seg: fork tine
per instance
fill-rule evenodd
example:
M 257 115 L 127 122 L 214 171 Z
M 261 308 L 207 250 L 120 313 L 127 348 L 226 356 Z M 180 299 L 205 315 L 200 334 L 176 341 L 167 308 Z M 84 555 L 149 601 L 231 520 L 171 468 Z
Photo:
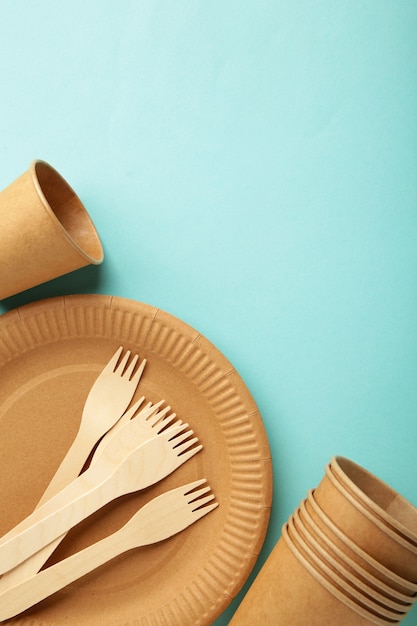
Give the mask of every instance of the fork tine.
M 123 346 L 120 346 L 111 358 L 103 369 L 102 371 L 108 373 L 114 372 L 115 369 L 120 356 L 123 350 Z
M 156 426 L 158 434 L 164 430 L 165 428 L 167 433 L 168 432 L 173 430 L 180 426 L 184 429 L 189 427 L 189 424 L 181 421 L 183 420 L 178 420 L 172 421 L 172 416 L 170 415 L 165 418 L 160 422 Z
M 131 352 L 129 349 L 125 354 L 120 362 L 114 371 L 114 373 L 116 373 L 120 375 L 121 376 L 123 372 L 127 362 L 131 354 Z
M 138 355 L 134 355 L 130 363 L 122 375 L 129 380 L 130 380 L 131 376 L 136 365 L 138 361 L 139 357 Z
M 203 507 L 207 504 L 215 499 L 214 493 L 210 493 L 210 494 L 203 498 L 200 498 L 195 501 L 189 504 L 195 505 L 194 506 L 193 511 L 199 510 L 199 509 Z
M 142 420 L 146 422 L 149 415 L 151 415 L 154 410 L 156 405 L 152 405 L 149 401 L 138 413 L 138 410 L 144 399 L 143 395 L 139 400 L 132 405 L 123 415 L 119 420 L 118 424 L 127 424 L 131 419 L 135 419 Z
M 188 502 L 190 503 L 200 497 L 205 493 L 210 492 L 211 488 L 207 483 L 206 486 L 200 489 L 189 494 L 188 493 L 189 497 Z
M 143 373 L 143 371 L 147 362 L 146 359 L 143 359 L 140 364 L 137 370 L 131 379 L 131 382 L 137 384 L 138 384 L 141 377 Z
M 179 456 L 184 452 L 188 450 L 191 446 L 199 441 L 197 437 L 195 437 L 191 439 L 187 439 L 185 442 L 174 447 L 174 449 L 178 456 Z
M 179 431 L 168 440 L 172 443 L 172 447 L 176 447 L 186 439 L 195 433 L 194 432 L 191 428 L 190 430 L 189 430 L 185 432 Z
M 184 496 L 189 494 L 192 496 L 199 492 L 192 491 L 198 487 L 204 485 L 202 484 L 207 484 L 207 479 L 203 478 L 190 483 L 186 485 L 184 485 L 185 490 L 186 489 L 183 493 Z
M 126 422 L 130 420 L 135 414 L 138 410 L 140 406 L 143 402 L 145 398 L 144 396 L 141 396 L 132 406 L 124 413 L 122 418 L 124 422 Z M 147 405 L 141 410 L 146 410 L 147 406 Z
M 214 502 L 213 504 L 202 507 L 192 511 L 192 515 L 194 520 L 196 520 L 200 519 L 219 506 L 217 502 Z
M 150 404 L 151 409 L 145 417 L 145 419 L 149 425 L 153 426 L 164 417 L 171 407 L 169 406 L 160 411 L 157 409 L 163 404 L 164 400 L 162 400 L 154 405 Z
M 199 452 L 203 447 L 201 444 L 179 455 L 178 456 L 178 461 L 182 464 L 189 460 L 193 456 Z

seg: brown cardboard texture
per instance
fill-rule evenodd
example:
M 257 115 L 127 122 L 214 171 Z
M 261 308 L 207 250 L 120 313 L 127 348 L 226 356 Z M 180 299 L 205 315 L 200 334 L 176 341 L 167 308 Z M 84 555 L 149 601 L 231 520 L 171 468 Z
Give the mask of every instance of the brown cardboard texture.
M 307 501 L 303 501 L 300 506 L 299 511 L 300 520 L 304 528 L 325 552 L 325 557 L 333 560 L 333 567 L 338 570 L 338 563 L 349 572 L 355 575 L 358 580 L 363 582 L 386 597 L 389 600 L 393 600 L 400 605 L 404 605 L 408 606 L 417 600 L 417 596 L 412 596 L 402 593 L 388 584 L 360 565 L 357 561 L 350 557 L 348 553 L 343 551 L 320 527 L 309 512 L 307 506 Z M 309 544 L 312 545 L 312 540 Z
M 417 551 L 413 550 L 400 542 L 399 537 L 392 537 L 375 523 L 374 519 L 370 519 L 359 510 L 356 501 L 346 492 L 341 491 L 339 482 L 334 479 L 328 466 L 325 475 L 315 491 L 315 498 L 318 504 L 335 524 L 355 543 L 372 557 L 397 574 L 413 583 L 417 581 Z
M 343 457 L 333 457 L 329 464 L 334 475 L 349 492 L 381 522 L 385 523 L 389 529 L 397 533 L 407 540 L 417 545 L 417 508 L 386 484 L 366 470 L 350 460 Z
M 0 193 L 0 300 L 89 264 L 100 264 L 103 259 L 103 250 L 97 232 L 86 210 L 73 190 L 57 171 L 44 161 L 36 160 L 31 165 L 29 169 Z
M 230 626 L 252 626 L 257 623 L 266 626 L 333 626 L 338 623 L 347 626 L 369 626 L 376 623 L 382 626 L 393 623 L 370 615 L 364 610 L 362 615 L 339 599 L 318 581 L 295 554 L 293 543 L 289 540 L 287 530 L 283 526 L 283 533 L 243 600 L 230 622 Z
M 218 508 L 179 534 L 164 541 L 123 554 L 39 603 L 15 621 L 20 624 L 49 626 L 60 624 L 89 626 L 139 623 L 192 625 L 213 623 L 241 589 L 256 561 L 268 526 L 272 493 L 272 468 L 268 441 L 259 411 L 246 385 L 227 359 L 200 333 L 180 320 L 152 306 L 114 296 L 86 295 L 55 298 L 33 303 L 0 316 L 0 333 L 4 340 L 0 345 L 0 423 L 2 434 L 0 441 L 0 534 L 4 534 L 32 511 L 72 442 L 78 429 L 85 400 L 98 375 L 120 345 L 147 362 L 132 404 L 141 396 L 154 403 L 163 399 L 183 422 L 188 422 L 204 448 L 167 478 L 149 488 L 118 499 L 92 515 L 71 530 L 45 565 L 51 565 L 115 531 L 145 504 L 159 494 L 201 478 L 206 478 L 219 504 Z
M 334 544 L 368 572 L 400 593 L 409 596 L 414 596 L 417 592 L 417 584 L 407 580 L 394 572 L 368 554 L 366 551 L 361 548 L 340 529 L 320 507 L 315 498 L 315 490 L 310 490 L 307 495 L 306 508 L 309 514 L 320 528 Z
M 355 592 L 354 588 L 332 571 L 324 562 L 317 558 L 313 551 L 302 539 L 296 529 L 294 523 L 292 516 L 287 525 L 287 531 L 285 535 L 295 554 L 318 581 L 344 604 L 345 604 L 361 615 L 377 622 L 381 620 L 397 623 L 403 618 L 404 614 L 399 615 L 398 613 L 390 611 L 367 598 L 362 594 Z
M 296 510 L 288 524 L 298 546 L 320 573 L 328 579 L 329 583 L 334 585 L 347 595 L 371 611 L 384 617 L 395 619 L 401 619 L 412 607 L 411 603 L 404 604 L 384 595 L 377 586 L 373 587 L 365 580 L 358 577 L 341 563 L 316 540 L 314 536 L 303 522 L 299 510 Z

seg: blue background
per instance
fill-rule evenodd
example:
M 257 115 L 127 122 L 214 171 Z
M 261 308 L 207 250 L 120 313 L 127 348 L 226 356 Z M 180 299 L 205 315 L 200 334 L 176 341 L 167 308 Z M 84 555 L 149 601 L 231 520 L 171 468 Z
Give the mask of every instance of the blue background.
M 334 454 L 346 455 L 371 470 L 417 505 L 417 185 L 417 5 L 415 0 L 282 0 L 198 1 L 0 0 L 0 189 L 11 183 L 37 157 L 51 162 L 75 188 L 93 219 L 105 246 L 105 263 L 100 267 L 89 267 L 2 302 L 0 312 L 51 295 L 92 292 L 122 296 L 152 304 L 184 320 L 211 340 L 236 367 L 258 403 L 270 441 L 274 464 L 274 503 L 269 531 L 256 573 L 280 535 L 281 526 L 309 489 L 319 483 L 326 464 Z M 241 599 L 241 595 L 215 624 L 226 625 Z M 404 624 L 417 624 L 417 614 L 413 611 Z

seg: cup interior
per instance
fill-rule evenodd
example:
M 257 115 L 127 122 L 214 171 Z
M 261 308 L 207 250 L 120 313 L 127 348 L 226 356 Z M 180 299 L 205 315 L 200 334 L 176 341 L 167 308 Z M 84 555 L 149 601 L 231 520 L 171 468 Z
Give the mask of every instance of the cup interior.
M 101 264 L 104 255 L 102 246 L 96 230 L 85 208 L 74 191 L 59 173 L 46 162 L 38 160 L 32 163 L 31 167 L 33 180 L 38 193 L 46 209 L 52 213 L 70 241 L 91 264 Z
M 330 466 L 333 473 L 351 494 L 355 497 L 376 516 L 387 525 L 409 541 L 417 545 L 417 508 L 386 484 L 368 471 L 346 458 L 342 457 L 333 457 L 330 462 Z
M 401 534 L 397 532 L 392 526 L 385 523 L 380 516 L 376 515 L 373 510 L 366 506 L 361 499 L 351 493 L 351 491 L 333 470 L 330 464 L 326 466 L 326 475 L 331 483 L 337 490 L 356 510 L 382 533 L 411 553 L 417 554 L 417 544 L 411 542 Z

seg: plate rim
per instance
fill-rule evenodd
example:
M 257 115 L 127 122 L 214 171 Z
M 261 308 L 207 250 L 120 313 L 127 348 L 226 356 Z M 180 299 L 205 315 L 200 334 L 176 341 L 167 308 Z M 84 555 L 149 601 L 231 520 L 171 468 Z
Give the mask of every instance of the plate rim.
M 138 301 L 118 296 L 90 294 L 58 296 L 28 303 L 0 315 L 0 369 L 13 358 L 20 355 L 24 346 L 29 350 L 48 341 L 42 329 L 51 311 L 64 310 L 69 335 L 79 328 L 91 328 L 92 336 L 107 338 L 106 320 L 101 320 L 98 331 L 84 315 L 86 310 L 100 311 L 109 315 L 121 311 L 136 314 L 146 312 L 147 319 L 151 321 L 148 328 L 142 329 L 141 345 L 146 346 L 148 341 L 157 340 L 151 336 L 154 326 L 172 323 L 179 328 L 192 347 L 215 358 L 215 364 L 224 368 L 223 377 L 227 376 L 228 381 L 239 397 L 243 397 L 248 416 L 249 424 L 257 428 L 258 444 L 261 454 L 252 458 L 263 466 L 260 476 L 259 490 L 263 493 L 260 500 L 250 494 L 254 501 L 241 502 L 241 507 L 245 508 L 245 515 L 255 510 L 262 522 L 256 530 L 252 529 L 249 539 L 251 558 L 247 559 L 246 565 L 235 582 L 231 593 L 224 591 L 223 598 L 219 598 L 212 612 L 207 617 L 211 622 L 202 621 L 193 623 L 211 623 L 224 611 L 246 582 L 256 562 L 265 539 L 270 517 L 272 502 L 272 461 L 268 439 L 259 410 L 247 386 L 230 361 L 212 342 L 183 320 L 157 307 Z M 229 553 L 231 544 L 236 550 L 236 542 L 244 531 L 234 529 L 231 522 L 225 531 L 230 545 L 224 545 L 223 550 L 229 550 L 228 559 L 239 558 Z M 62 330 L 49 328 L 49 342 L 63 339 Z M 208 576 L 215 579 L 217 570 L 222 567 L 222 563 L 214 562 L 207 568 Z M 26 326 L 24 339 L 11 332 L 16 324 Z M 234 467 L 238 477 L 242 467 L 242 463 L 237 453 Z M 239 507 L 231 507 L 232 517 L 239 522 Z M 239 500 L 239 489 L 232 493 L 230 501 Z M 14 619 L 15 623 L 25 624 L 27 620 L 23 617 Z M 5 341 L 5 328 L 13 335 Z M 32 616 L 31 623 L 43 623 L 34 621 Z

